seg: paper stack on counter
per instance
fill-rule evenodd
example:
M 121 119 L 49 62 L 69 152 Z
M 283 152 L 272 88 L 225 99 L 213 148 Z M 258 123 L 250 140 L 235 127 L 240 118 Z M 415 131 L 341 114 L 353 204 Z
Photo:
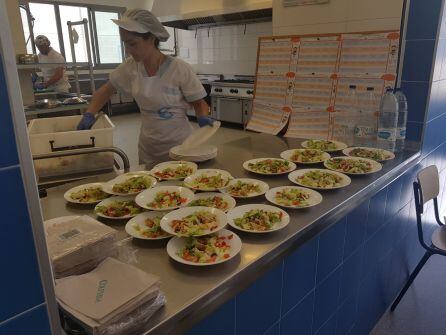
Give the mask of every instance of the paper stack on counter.
M 64 278 L 56 280 L 55 292 L 60 306 L 70 317 L 76 321 L 90 334 L 96 335 L 101 334 L 111 334 L 120 333 L 115 330 L 119 328 L 127 333 L 144 323 L 161 305 L 157 299 L 159 292 L 159 278 L 143 271 L 133 266 L 119 261 L 113 258 L 107 258 L 94 270 L 86 274 Z
M 57 278 L 84 273 L 91 270 L 106 258 L 117 254 L 116 239 L 117 231 L 99 222 L 88 216 L 73 216 L 71 217 L 64 217 L 51 220 L 45 222 L 46 239 L 49 253 L 53 266 L 54 271 Z

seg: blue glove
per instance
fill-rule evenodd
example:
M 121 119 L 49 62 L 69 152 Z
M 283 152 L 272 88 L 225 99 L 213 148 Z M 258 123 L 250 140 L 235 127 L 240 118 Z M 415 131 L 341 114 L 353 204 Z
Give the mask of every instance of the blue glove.
M 33 84 L 37 81 L 38 77 L 38 76 L 34 71 L 31 75 L 32 82 Z
M 85 112 L 81 120 L 77 126 L 77 130 L 85 130 L 90 129 L 95 122 L 96 121 L 95 117 L 92 113 L 88 112 Z
M 197 119 L 197 121 L 200 127 L 202 127 L 207 126 L 207 125 L 212 127 L 213 125 L 214 120 L 213 119 L 206 116 L 199 116 Z
M 45 87 L 43 83 L 36 83 L 35 85 L 35 89 L 40 90 L 46 89 L 45 88 Z

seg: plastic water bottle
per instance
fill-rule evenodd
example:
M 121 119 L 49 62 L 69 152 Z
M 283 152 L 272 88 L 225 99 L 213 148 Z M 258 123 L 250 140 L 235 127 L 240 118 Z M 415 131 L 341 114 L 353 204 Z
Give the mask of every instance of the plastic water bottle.
M 377 122 L 376 123 L 375 111 L 373 109 L 375 99 L 374 94 L 374 87 L 367 87 L 366 92 L 366 96 L 363 105 L 359 107 L 359 112 L 355 129 L 355 146 L 359 146 L 372 147 L 376 146 Z
M 398 102 L 398 118 L 397 125 L 396 144 L 395 151 L 400 152 L 404 150 L 405 141 L 406 135 L 406 127 L 408 111 L 408 107 L 407 98 L 401 90 L 397 90 L 395 94 Z
M 380 105 L 380 113 L 378 123 L 377 143 L 379 148 L 391 151 L 395 151 L 396 141 L 396 137 L 398 117 L 398 102 L 396 96 L 393 94 L 392 89 L 389 88 L 383 96 Z

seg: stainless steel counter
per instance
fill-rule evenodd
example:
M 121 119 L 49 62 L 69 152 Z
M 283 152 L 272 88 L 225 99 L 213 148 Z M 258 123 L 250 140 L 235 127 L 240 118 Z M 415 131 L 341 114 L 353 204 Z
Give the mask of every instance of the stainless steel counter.
M 300 245 L 342 217 L 365 199 L 370 197 L 383 187 L 402 174 L 419 161 L 419 152 L 407 150 L 391 161 L 386 162 L 380 172 L 366 176 L 353 176 L 351 186 L 338 190 L 321 192 L 324 198 L 323 202 L 316 207 L 298 210 L 287 210 L 291 217 L 291 223 L 283 230 L 260 236 L 237 232 L 244 243 L 240 255 L 226 263 L 208 267 L 194 267 L 182 265 L 170 260 L 165 250 L 166 242 L 154 243 L 150 241 L 134 240 L 130 242 L 137 250 L 137 266 L 146 271 L 158 275 L 161 279 L 161 289 L 166 293 L 167 305 L 147 324 L 147 334 L 177 334 L 181 333 L 213 311 L 224 302 L 242 290 Z M 242 163 L 250 158 L 271 157 L 279 157 L 279 153 L 287 149 L 300 147 L 300 140 L 282 138 L 261 134 L 246 132 L 244 137 L 218 146 L 218 157 L 214 160 L 200 164 L 199 168 L 216 168 L 228 170 L 234 177 L 248 177 L 260 179 L 268 183 L 270 187 L 293 185 L 288 180 L 286 175 L 269 177 L 255 175 L 243 170 Z M 49 219 L 60 216 L 78 214 L 86 214 L 94 216 L 92 207 L 83 207 L 68 205 L 63 198 L 63 192 L 74 186 L 88 181 L 87 180 L 56 187 L 48 190 L 48 196 L 41 201 L 44 219 Z M 104 222 L 120 231 L 120 238 L 127 238 L 124 228 L 125 222 Z M 237 201 L 238 205 L 248 203 L 268 203 L 262 195 L 249 201 Z M 89 178 L 88 182 L 108 180 L 112 175 Z

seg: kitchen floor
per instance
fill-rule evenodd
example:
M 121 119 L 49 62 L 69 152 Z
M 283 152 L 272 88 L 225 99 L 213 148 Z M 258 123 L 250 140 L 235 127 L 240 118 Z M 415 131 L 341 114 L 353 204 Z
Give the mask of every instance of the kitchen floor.
M 137 148 L 140 125 L 141 123 L 139 113 L 135 113 L 131 114 L 127 114 L 112 116 L 111 119 L 115 126 L 114 145 L 115 146 L 121 149 L 128 155 L 131 166 L 138 164 L 138 146 Z M 212 137 L 209 143 L 216 145 L 239 139 L 244 137 L 244 132 L 241 127 L 234 126 L 234 128 L 221 127 L 217 133 Z M 198 127 L 197 123 L 193 122 L 192 123 L 194 127 Z
M 387 312 L 381 319 L 372 331 L 370 335 L 445 335 L 446 310 L 445 306 L 446 296 L 446 287 L 445 283 L 446 273 L 446 257 L 432 256 L 409 289 L 394 313 Z M 128 155 L 131 165 L 138 164 L 138 157 L 137 146 L 140 124 L 140 114 L 126 114 L 112 117 L 112 122 L 116 125 L 114 140 L 114 145 L 122 149 Z M 216 145 L 244 137 L 244 131 L 240 129 L 222 127 L 209 142 Z M 196 123 L 193 123 L 194 127 L 198 127 Z

